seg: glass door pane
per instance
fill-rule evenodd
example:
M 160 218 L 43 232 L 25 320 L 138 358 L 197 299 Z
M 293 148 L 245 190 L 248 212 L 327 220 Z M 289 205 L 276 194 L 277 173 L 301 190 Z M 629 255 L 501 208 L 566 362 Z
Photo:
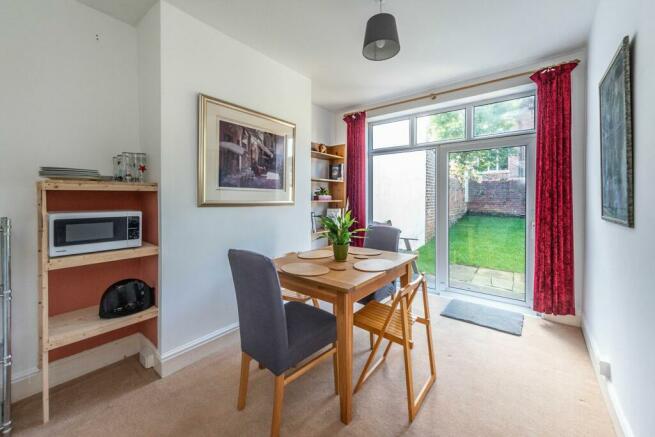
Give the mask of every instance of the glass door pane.
M 426 273 L 430 288 L 434 288 L 435 280 L 436 260 L 436 155 L 434 149 L 409 152 L 373 155 L 371 159 L 372 170 L 371 185 L 371 222 L 389 222 L 401 230 L 400 250 L 405 250 L 408 244 L 411 251 L 419 255 L 418 268 Z
M 479 150 L 453 151 L 448 153 L 448 257 L 448 287 L 525 301 L 526 295 L 526 146 L 508 147 L 497 147 Z

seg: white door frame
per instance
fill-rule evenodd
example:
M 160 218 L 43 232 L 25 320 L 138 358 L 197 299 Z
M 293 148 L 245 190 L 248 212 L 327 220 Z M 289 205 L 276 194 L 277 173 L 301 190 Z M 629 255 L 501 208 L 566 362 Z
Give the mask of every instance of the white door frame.
M 439 146 L 437 150 L 437 238 L 436 246 L 437 250 L 436 262 L 437 282 L 436 287 L 438 291 L 445 291 L 470 295 L 492 300 L 531 307 L 533 303 L 534 240 L 535 182 L 536 158 L 536 136 L 533 132 L 529 134 L 474 140 Z M 448 219 L 448 190 L 449 180 L 448 155 L 450 152 L 479 150 L 504 146 L 526 146 L 526 265 L 526 301 L 520 301 L 515 299 L 505 298 L 468 290 L 464 290 L 450 287 L 448 269 L 449 264 Z

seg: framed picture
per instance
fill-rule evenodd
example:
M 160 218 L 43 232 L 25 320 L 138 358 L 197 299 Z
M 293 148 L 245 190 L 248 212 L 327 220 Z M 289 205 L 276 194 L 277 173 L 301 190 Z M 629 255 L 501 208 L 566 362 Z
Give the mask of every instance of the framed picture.
M 341 209 L 339 208 L 327 208 L 326 212 L 326 216 L 329 217 L 336 218 L 341 216 Z
M 200 94 L 198 114 L 198 206 L 209 206 L 285 205 L 294 203 L 295 151 L 295 124 L 208 96 Z
M 321 215 L 314 213 L 316 212 L 311 212 L 311 217 L 312 233 L 315 233 L 323 230 L 321 223 Z
M 600 116 L 601 173 L 602 218 L 606 220 L 626 226 L 634 227 L 633 182 L 633 150 L 631 100 L 631 75 L 630 44 L 629 37 L 625 36 L 608 69 L 599 84 Z

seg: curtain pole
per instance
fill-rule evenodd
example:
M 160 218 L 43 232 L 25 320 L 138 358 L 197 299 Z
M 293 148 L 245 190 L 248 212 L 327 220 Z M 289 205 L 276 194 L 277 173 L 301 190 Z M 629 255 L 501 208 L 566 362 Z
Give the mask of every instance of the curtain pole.
M 572 60 L 539 68 L 534 70 L 526 71 L 505 76 L 459 87 L 431 93 L 415 97 L 389 103 L 351 112 L 344 114 L 345 117 L 361 112 L 368 112 L 398 105 L 426 99 L 435 100 L 440 95 L 452 93 L 499 82 L 524 76 L 529 76 L 541 70 L 569 63 L 580 63 L 580 59 L 574 59 Z

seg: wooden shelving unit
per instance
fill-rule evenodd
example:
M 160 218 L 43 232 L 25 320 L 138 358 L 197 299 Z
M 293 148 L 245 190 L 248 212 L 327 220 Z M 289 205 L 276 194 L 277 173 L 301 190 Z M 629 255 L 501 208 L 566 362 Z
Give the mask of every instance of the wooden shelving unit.
M 57 315 L 49 318 L 49 334 L 47 346 L 48 350 L 51 350 L 132 325 L 158 317 L 158 307 L 151 307 L 138 313 L 123 317 L 108 319 L 100 319 L 98 315 L 98 306 L 92 306 L 85 308 Z
M 347 151 L 345 143 L 328 147 L 326 152 L 311 151 L 312 165 L 311 190 L 313 194 L 316 189 L 320 187 L 327 187 L 332 196 L 332 200 L 312 200 L 312 208 L 315 210 L 321 209 L 321 214 L 325 214 L 327 207 L 343 208 L 345 206 L 347 193 L 346 186 L 346 171 Z M 339 164 L 343 165 L 342 179 L 330 179 L 329 168 L 329 164 Z M 324 231 L 312 232 L 312 239 L 324 238 Z
M 159 273 L 158 189 L 157 184 L 147 183 L 136 184 L 108 181 L 45 180 L 37 183 L 38 215 L 38 255 L 40 331 L 40 363 L 42 379 L 43 422 L 49 422 L 49 364 L 54 361 L 139 332 L 143 334 L 153 345 L 157 344 L 157 320 L 159 311 L 157 306 L 129 316 L 101 320 L 98 314 L 100 299 L 106 288 L 115 282 L 128 278 L 142 279 L 157 290 Z M 142 247 L 50 258 L 48 254 L 48 213 L 52 211 L 88 211 L 93 210 L 138 210 L 142 212 Z

